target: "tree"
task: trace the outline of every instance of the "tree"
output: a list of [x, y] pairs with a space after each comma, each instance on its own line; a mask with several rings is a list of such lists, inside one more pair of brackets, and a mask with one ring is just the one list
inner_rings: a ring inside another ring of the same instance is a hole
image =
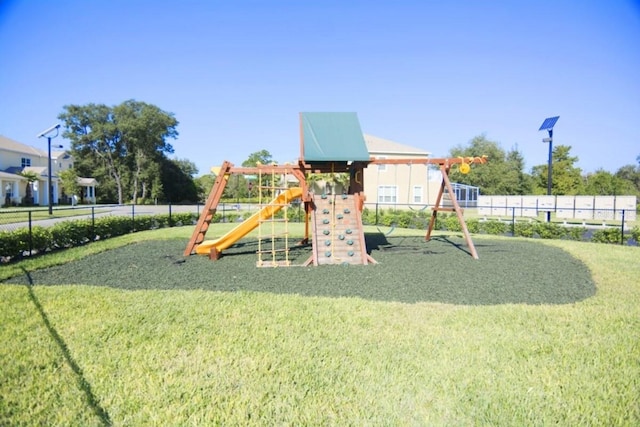
[[172, 159], [172, 160], [176, 165], [176, 166], [180, 168], [185, 175], [193, 176], [197, 175], [199, 171], [198, 170], [197, 166], [191, 161], [187, 159]]
[[80, 195], [81, 191], [81, 187], [78, 183], [78, 175], [74, 169], [66, 169], [59, 173], [59, 175], [64, 193], [68, 196], [71, 197]]
[[199, 177], [195, 178], [195, 183], [197, 188], [198, 200], [203, 203], [205, 203], [210, 193], [216, 178], [216, 175], [212, 173], [206, 174]]
[[[572, 146], [559, 145], [553, 148], [552, 157], [552, 195], [575, 195], [584, 193], [583, 182], [581, 175], [581, 169], [573, 165], [578, 161], [578, 157], [573, 157], [569, 155]], [[548, 164], [534, 166], [532, 169], [534, 188], [534, 194], [547, 194], [548, 170]]]
[[521, 154], [515, 148], [507, 154], [496, 142], [487, 140], [484, 134], [473, 138], [467, 147], [457, 146], [450, 150], [449, 157], [479, 157], [486, 155], [488, 159], [488, 163], [481, 165], [472, 165], [470, 173], [465, 175], [461, 173], [457, 167], [452, 168], [449, 176], [451, 181], [463, 184], [479, 187], [482, 194], [490, 195], [501, 194], [526, 194], [530, 188], [530, 178], [524, 171], [524, 162]]
[[506, 184], [509, 191], [505, 194], [514, 195], [522, 195], [531, 194], [533, 185], [531, 176], [525, 172], [525, 162], [522, 153], [518, 152], [517, 147], [506, 153], [506, 157], [505, 172]]
[[243, 167], [254, 167], [260, 164], [267, 165], [273, 162], [271, 154], [267, 150], [263, 149], [263, 150], [256, 152], [250, 154], [249, 156], [242, 164]]
[[165, 153], [173, 153], [173, 147], [167, 142], [167, 138], [176, 138], [178, 122], [171, 113], [164, 112], [156, 106], [133, 100], [129, 100], [111, 108], [103, 104], [67, 105], [58, 118], [64, 122], [65, 130], [63, 136], [71, 140], [71, 152], [77, 158], [76, 167], [79, 174], [96, 177], [101, 183], [101, 194], [109, 195], [112, 186], [115, 191], [118, 203], [122, 205], [125, 192], [130, 194], [133, 202], [137, 203], [138, 193], [159, 182], [158, 175], [160, 170], [156, 167], [165, 157]]
[[[266, 165], [274, 163], [272, 156], [269, 151], [264, 149], [257, 152], [251, 153], [247, 159], [242, 164], [243, 167], [254, 167], [260, 164]], [[274, 185], [272, 174], [263, 174], [259, 178], [261, 182], [259, 183], [262, 188], [257, 188], [263, 196], [269, 196], [270, 194], [269, 188]], [[234, 187], [234, 183], [230, 182], [230, 183], [225, 190], [224, 196], [229, 198], [236, 197], [237, 193], [236, 190], [240, 190]]]
[[18, 174], [27, 179], [27, 183], [25, 189], [25, 196], [23, 199], [23, 204], [28, 206], [32, 206], [34, 202], [33, 197], [33, 182], [38, 181], [38, 176], [35, 172], [31, 171], [22, 171]]
[[640, 199], [640, 156], [638, 157], [639, 163], [637, 166], [631, 165], [627, 165], [622, 167], [615, 173], [615, 177], [620, 180], [621, 187], [619, 194], [637, 195]]
[[194, 203], [199, 200], [198, 193], [198, 188], [191, 175], [187, 174], [182, 168], [183, 164], [171, 159], [162, 158], [160, 166], [161, 168], [161, 183], [164, 195], [164, 199], [169, 202], [176, 203]]

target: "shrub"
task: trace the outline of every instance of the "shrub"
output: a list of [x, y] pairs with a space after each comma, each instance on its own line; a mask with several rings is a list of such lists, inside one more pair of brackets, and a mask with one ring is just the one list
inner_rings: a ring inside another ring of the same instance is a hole
[[403, 228], [411, 228], [413, 225], [414, 216], [412, 212], [408, 211], [404, 210], [406, 211], [397, 211], [395, 214], [396, 218], [396, 222], [395, 220], [397, 226]]
[[470, 233], [479, 233], [481, 229], [480, 222], [478, 218], [471, 218], [467, 220], [466, 221], [467, 228]]
[[446, 230], [456, 232], [462, 231], [462, 227], [456, 215], [454, 214], [449, 216], [444, 220], [445, 224]]
[[375, 223], [375, 211], [365, 207], [363, 210], [361, 215], [363, 224], [370, 225], [374, 225]]
[[621, 231], [619, 228], [604, 228], [598, 230], [593, 233], [591, 240], [592, 242], [601, 243], [618, 243], [622, 240]]
[[562, 237], [566, 234], [566, 230], [563, 226], [553, 223], [537, 223], [534, 228], [539, 237], [545, 239], [557, 239]]
[[[304, 210], [304, 206], [300, 205], [294, 207], [293, 206], [288, 208], [287, 211], [287, 217], [288, 221], [293, 222], [303, 222], [304, 220], [305, 211]], [[247, 219], [245, 215], [243, 215], [243, 219]]]
[[[10, 232], [6, 231], [0, 231], [0, 257], [8, 259], [14, 259], [21, 256], [23, 250], [20, 244], [20, 235], [24, 229], [19, 229]], [[26, 231], [28, 232], [28, 228]]]
[[[51, 243], [52, 239], [51, 233], [49, 228], [38, 226], [33, 226], [31, 232], [32, 236], [31, 241], [31, 249], [39, 253], [43, 253], [47, 250], [53, 248]], [[27, 251], [28, 249], [28, 244], [24, 250]], [[24, 230], [28, 233], [28, 229]], [[28, 236], [26, 241], [28, 242]]]
[[583, 240], [584, 235], [587, 231], [587, 229], [583, 227], [567, 227], [565, 230], [565, 237], [570, 240], [574, 240], [579, 241]]
[[158, 223], [156, 216], [135, 216], [135, 230], [138, 231], [149, 230], [159, 228]]
[[395, 216], [392, 211], [385, 211], [381, 210], [380, 212], [379, 210], [378, 220], [378, 224], [383, 225], [388, 227], [391, 226], [396, 225], [396, 220]]
[[67, 248], [84, 244], [93, 239], [91, 220], [75, 220], [61, 222], [57, 223], [48, 229], [50, 233], [50, 241], [49, 243], [51, 248]]
[[526, 222], [516, 222], [514, 226], [514, 236], [518, 236], [522, 237], [531, 238], [534, 236], [534, 226], [532, 223]]
[[490, 220], [482, 223], [481, 229], [488, 234], [494, 235], [498, 235], [506, 233], [508, 224], [497, 220]]
[[182, 226], [193, 225], [196, 223], [197, 219], [194, 214], [190, 212], [186, 213], [176, 213], [172, 214], [172, 224], [169, 226]]
[[122, 216], [108, 216], [95, 219], [95, 235], [101, 239], [124, 235], [134, 231], [134, 223], [131, 218]]

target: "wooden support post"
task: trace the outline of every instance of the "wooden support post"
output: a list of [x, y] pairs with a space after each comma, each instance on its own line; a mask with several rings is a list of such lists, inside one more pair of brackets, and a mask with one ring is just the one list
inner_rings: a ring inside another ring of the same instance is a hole
[[224, 161], [217, 176], [201, 214], [191, 237], [183, 254], [185, 256], [190, 256], [197, 245], [203, 242], [207, 231], [215, 213], [219, 202], [226, 186], [227, 180], [225, 177], [231, 170], [232, 165], [229, 161]]
[[[465, 222], [462, 210], [459, 205], [452, 186], [449, 179], [448, 174], [451, 166], [447, 163], [440, 164], [440, 167], [443, 178], [439, 192], [437, 197], [435, 206], [432, 209], [432, 215], [429, 224], [428, 230], [425, 239], [428, 241], [431, 237], [431, 233], [435, 224], [437, 213], [439, 211], [452, 211], [456, 212], [457, 217], [462, 229], [468, 247], [474, 259], [479, 259], [476, 249], [472, 240]], [[446, 188], [450, 196], [453, 208], [440, 207], [445, 188]]]
[[209, 258], [211, 260], [218, 260], [222, 254], [214, 247], [210, 249]]

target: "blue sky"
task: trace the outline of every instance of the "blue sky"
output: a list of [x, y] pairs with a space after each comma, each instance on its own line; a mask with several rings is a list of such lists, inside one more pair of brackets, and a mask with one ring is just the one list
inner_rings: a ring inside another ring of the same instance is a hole
[[640, 2], [636, 0], [482, 1], [414, 1], [186, 0], [182, 1], [110, 0], [0, 0], [0, 135], [45, 149], [46, 143], [35, 135], [57, 122], [64, 105], [95, 103], [115, 105], [129, 99], [148, 102], [174, 114], [179, 123], [174, 157], [192, 160], [203, 174], [226, 159], [238, 165], [252, 153], [266, 148], [278, 162], [295, 161], [299, 156], [299, 111], [356, 111], [364, 132], [430, 151], [435, 156], [445, 156], [453, 146], [464, 145], [481, 133], [507, 151], [516, 147], [524, 156], [528, 172], [533, 165], [546, 164], [548, 149], [538, 128], [546, 117], [561, 116], [554, 130], [554, 144], [570, 145], [584, 173], [602, 168], [611, 172], [632, 163], [640, 153]]

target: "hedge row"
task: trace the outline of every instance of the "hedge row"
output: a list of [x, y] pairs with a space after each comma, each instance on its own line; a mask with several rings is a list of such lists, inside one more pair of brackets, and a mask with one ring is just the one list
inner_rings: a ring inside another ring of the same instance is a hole
[[[30, 231], [27, 227], [11, 231], [0, 231], [0, 263], [19, 259], [26, 255], [40, 254], [60, 249], [83, 245], [89, 242], [127, 234], [134, 232], [176, 226], [196, 224], [197, 216], [193, 213], [177, 213], [170, 215], [137, 216], [133, 219], [126, 216], [112, 216], [89, 219], [63, 221], [49, 227], [33, 226]], [[565, 227], [555, 223], [527, 222], [510, 223], [496, 220], [483, 221], [473, 218], [466, 221], [469, 232], [474, 234], [511, 235], [532, 238], [555, 239], [566, 239], [618, 244], [623, 240], [621, 228], [608, 228], [591, 231], [583, 227]], [[423, 211], [396, 211], [390, 210], [375, 212], [365, 208], [362, 215], [364, 224], [404, 228], [427, 229], [431, 213]], [[438, 216], [435, 226], [436, 230], [459, 232], [461, 227], [455, 214], [446, 214]], [[224, 216], [218, 213], [214, 215], [213, 222], [239, 222], [250, 216], [252, 212], [226, 212]], [[304, 221], [304, 211], [297, 208], [287, 209], [287, 216], [290, 221], [300, 222]], [[624, 239], [640, 242], [640, 227], [635, 227], [624, 234]]]
[[[615, 227], [593, 230], [578, 226], [566, 227], [556, 223], [536, 222], [517, 222], [513, 223], [496, 220], [481, 221], [475, 217], [465, 220], [469, 232], [474, 234], [509, 235], [532, 238], [555, 239], [564, 239], [618, 244], [623, 241], [621, 228]], [[380, 225], [386, 227], [393, 227], [423, 229], [427, 229], [431, 215], [430, 211], [386, 210], [375, 212], [365, 208], [363, 212], [363, 223], [371, 225]], [[437, 217], [434, 229], [438, 230], [458, 232], [462, 231], [461, 226], [455, 214], [442, 214]], [[640, 227], [636, 227], [625, 231], [624, 241], [628, 242], [630, 239], [640, 244]]]
[[123, 216], [112, 216], [96, 218], [94, 219], [70, 220], [57, 223], [50, 227], [33, 226], [30, 231], [28, 227], [17, 229], [13, 231], [0, 231], [0, 260], [5, 262], [22, 258], [24, 255], [40, 254], [56, 250], [78, 246], [97, 240], [101, 240], [140, 231], [176, 226], [194, 224], [197, 217], [191, 213], [177, 213], [170, 216], [168, 214], [148, 216], [138, 216], [134, 218]]

